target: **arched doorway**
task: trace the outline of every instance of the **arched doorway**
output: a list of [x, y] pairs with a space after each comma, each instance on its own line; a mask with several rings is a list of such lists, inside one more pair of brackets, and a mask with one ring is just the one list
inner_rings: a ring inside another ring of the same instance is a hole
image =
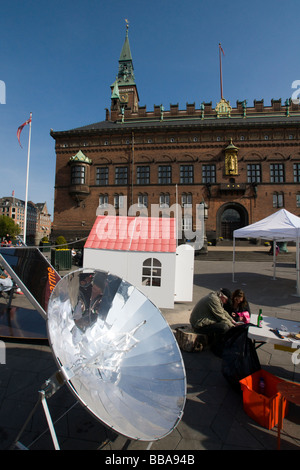
[[222, 206], [219, 210], [217, 214], [217, 227], [218, 237], [221, 237], [225, 240], [233, 240], [233, 231], [244, 226], [248, 225], [248, 213], [246, 209], [242, 205], [235, 203], [229, 203]]

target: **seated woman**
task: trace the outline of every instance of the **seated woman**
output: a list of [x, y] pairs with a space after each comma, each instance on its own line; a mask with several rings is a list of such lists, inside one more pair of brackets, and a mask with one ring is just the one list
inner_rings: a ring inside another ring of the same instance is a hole
[[250, 321], [250, 316], [251, 314], [250, 307], [244, 293], [242, 289], [237, 289], [232, 293], [231, 300], [231, 314], [232, 318], [236, 321], [242, 321], [245, 323], [249, 323]]

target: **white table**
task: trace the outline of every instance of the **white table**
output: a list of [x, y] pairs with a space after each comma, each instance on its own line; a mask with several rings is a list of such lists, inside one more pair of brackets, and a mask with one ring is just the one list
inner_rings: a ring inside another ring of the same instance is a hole
[[[263, 316], [262, 328], [255, 326], [249, 326], [248, 331], [248, 337], [256, 343], [270, 343], [282, 346], [288, 348], [297, 350], [296, 349], [300, 348], [300, 340], [293, 339], [288, 337], [289, 333], [296, 334], [300, 334], [300, 321], [295, 321], [285, 320], [278, 318]], [[255, 325], [257, 324], [257, 314], [251, 314], [250, 322]], [[271, 331], [269, 331], [273, 329], [278, 329], [280, 333], [284, 338], [282, 339], [277, 336]]]

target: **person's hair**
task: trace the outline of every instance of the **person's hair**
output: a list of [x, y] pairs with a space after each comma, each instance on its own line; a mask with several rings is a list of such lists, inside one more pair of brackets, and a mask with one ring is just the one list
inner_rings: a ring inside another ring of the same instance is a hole
[[244, 291], [240, 289], [236, 289], [232, 294], [232, 302], [233, 302], [235, 297], [238, 297], [243, 296], [243, 300], [239, 303], [242, 312], [243, 311], [246, 309], [248, 303], [246, 299], [246, 297]]

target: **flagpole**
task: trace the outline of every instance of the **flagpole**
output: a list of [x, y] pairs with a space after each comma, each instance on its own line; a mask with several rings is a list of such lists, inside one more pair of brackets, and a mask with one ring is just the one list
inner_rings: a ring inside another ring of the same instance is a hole
[[176, 183], [176, 248], [178, 245], [178, 236], [179, 232], [178, 225], [178, 186]]
[[220, 70], [220, 87], [221, 95], [221, 99], [223, 99], [223, 93], [222, 76], [222, 63], [221, 52], [222, 50], [221, 43], [219, 43], [219, 54]]
[[25, 212], [24, 221], [23, 240], [25, 245], [26, 245], [26, 241], [27, 223], [27, 211], [28, 195], [28, 191], [29, 171], [30, 154], [31, 136], [31, 127], [32, 113], [30, 113], [29, 128], [29, 134], [28, 147], [27, 164], [26, 181], [25, 200]]

